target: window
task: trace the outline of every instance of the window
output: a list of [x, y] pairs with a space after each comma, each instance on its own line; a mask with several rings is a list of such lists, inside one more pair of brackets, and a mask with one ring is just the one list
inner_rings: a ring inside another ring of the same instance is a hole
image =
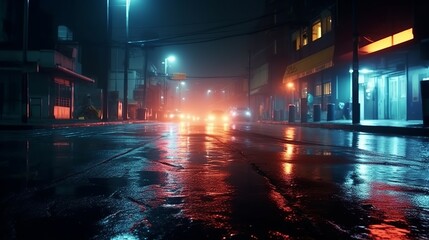
[[71, 30], [67, 27], [62, 25], [60, 25], [57, 30], [58, 30], [57, 36], [59, 41], [72, 41], [73, 39], [73, 34]]
[[301, 44], [300, 31], [297, 31], [293, 33], [292, 38], [293, 44], [295, 48], [295, 50], [299, 50], [301, 48]]
[[301, 30], [295, 31], [292, 35], [292, 40], [295, 50], [299, 50], [304, 46], [309, 45], [309, 41], [314, 41], [320, 38], [325, 34], [331, 31], [332, 31], [332, 19], [331, 12], [327, 10], [326, 10], [321, 13], [319, 18], [311, 25], [311, 29], [306, 27], [302, 28]]
[[308, 39], [307, 28], [304, 28], [301, 33], [302, 46], [306, 46], [308, 43]]
[[307, 83], [302, 83], [301, 96], [301, 98], [307, 98], [308, 94], [308, 90]]
[[331, 82], [326, 82], [328, 83], [324, 83], [323, 86], [323, 94], [326, 95], [331, 95], [332, 91], [331, 93]]
[[58, 106], [71, 107], [72, 89], [70, 82], [66, 80], [56, 78], [55, 81], [55, 105]]
[[324, 34], [330, 32], [332, 29], [332, 20], [331, 13], [328, 11], [323, 11], [321, 15], [322, 20], [321, 23], [321, 28], [322, 34]]
[[318, 20], [314, 23], [313, 22], [312, 29], [312, 41], [314, 41], [320, 38], [321, 38], [322, 34], [322, 25], [320, 19]]
[[316, 84], [315, 93], [316, 96], [321, 96], [322, 95], [322, 91], [321, 86], [319, 83], [317, 86]]

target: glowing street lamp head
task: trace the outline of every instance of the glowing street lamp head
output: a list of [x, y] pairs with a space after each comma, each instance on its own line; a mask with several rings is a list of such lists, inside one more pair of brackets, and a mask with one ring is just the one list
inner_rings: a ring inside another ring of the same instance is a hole
[[175, 56], [169, 56], [169, 57], [165, 59], [169, 62], [174, 62], [176, 60]]
[[168, 71], [169, 63], [167, 62], [173, 62], [177, 59], [173, 56], [170, 56], [164, 59], [166, 60], [163, 62], [164, 66], [164, 71], [166, 75], [168, 75]]

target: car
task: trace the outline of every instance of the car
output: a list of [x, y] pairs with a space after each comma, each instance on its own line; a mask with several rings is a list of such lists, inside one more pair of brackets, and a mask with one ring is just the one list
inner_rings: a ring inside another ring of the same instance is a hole
[[228, 113], [222, 110], [212, 110], [207, 116], [206, 121], [210, 123], [225, 123], [229, 122], [229, 118]]
[[179, 111], [175, 110], [172, 111], [167, 111], [164, 116], [164, 119], [167, 121], [180, 121], [182, 116], [184, 115]]
[[230, 112], [231, 117], [232, 121], [251, 121], [252, 117], [252, 115], [250, 109], [246, 107], [236, 107], [238, 108], [233, 108]]

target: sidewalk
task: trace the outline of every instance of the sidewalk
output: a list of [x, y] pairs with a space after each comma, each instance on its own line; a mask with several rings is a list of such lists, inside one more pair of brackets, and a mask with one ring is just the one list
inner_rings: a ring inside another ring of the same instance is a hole
[[112, 121], [90, 120], [83, 120], [72, 119], [68, 120], [30, 120], [26, 123], [19, 122], [10, 120], [6, 120], [0, 121], [0, 130], [21, 130], [42, 129], [56, 128], [77, 127], [93, 126], [112, 125], [130, 123], [137, 122], [135, 121]]
[[411, 120], [407, 121], [391, 120], [361, 120], [359, 124], [353, 124], [351, 120], [336, 120], [332, 121], [308, 122], [300, 123], [299, 121], [290, 123], [286, 121], [261, 121], [262, 123], [277, 124], [284, 124], [296, 126], [309, 127], [319, 128], [336, 129], [341, 129], [349, 131], [368, 132], [373, 133], [388, 134], [401, 135], [418, 136], [429, 137], [429, 126], [423, 125], [423, 120]]
[[[350, 131], [354, 131], [376, 133], [385, 134], [404, 135], [429, 137], [429, 126], [424, 126], [422, 120], [403, 121], [393, 120], [361, 120], [359, 124], [352, 124], [352, 120], [341, 120], [329, 121], [311, 122], [311, 121], [302, 123], [298, 121], [294, 122], [282, 121], [261, 120], [260, 123], [271, 124], [281, 124], [295, 126], [334, 129], [340, 129]], [[0, 121], [0, 130], [25, 130], [47, 128], [77, 127], [94, 126], [125, 124], [129, 124], [147, 122], [153, 120], [105, 121], [71, 120], [60, 120], [38, 121], [30, 120], [26, 123], [24, 123], [13, 121], [4, 121]]]

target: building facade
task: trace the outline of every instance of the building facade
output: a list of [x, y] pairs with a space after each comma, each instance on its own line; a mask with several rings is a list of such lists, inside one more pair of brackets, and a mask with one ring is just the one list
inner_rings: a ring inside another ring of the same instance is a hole
[[[275, 89], [268, 98], [262, 99], [253, 92], [253, 111], [259, 114], [259, 119], [282, 120], [290, 120], [289, 113], [293, 111], [295, 120], [305, 121], [310, 120], [316, 121], [321, 120], [352, 119], [352, 97], [353, 37], [357, 36], [358, 44], [356, 57], [359, 68], [358, 91], [360, 119], [422, 120], [422, 107], [420, 81], [428, 77], [426, 41], [427, 35], [423, 22], [425, 15], [417, 10], [422, 7], [418, 1], [398, 1], [394, 3], [383, 1], [375, 4], [370, 1], [357, 1], [355, 6], [352, 1], [297, 1], [286, 4], [272, 0], [266, 3], [276, 7], [267, 10], [284, 15], [280, 23], [282, 31], [276, 30], [278, 34], [258, 48], [262, 49], [276, 43], [276, 49], [282, 51], [275, 60], [277, 66], [284, 71], [279, 85], [276, 74], [265, 73], [265, 87]], [[261, 81], [259, 75], [267, 65], [274, 65], [273, 62], [263, 61], [260, 64], [252, 67], [252, 86]], [[258, 106], [265, 105], [273, 106], [267, 114], [263, 114]], [[352, 18], [354, 11], [356, 18]]]
[[[0, 12], [3, 23], [0, 32], [0, 120], [8, 121], [58, 119], [72, 119], [83, 115], [85, 105], [92, 104], [87, 94], [92, 91], [95, 80], [81, 74], [81, 65], [79, 61], [79, 45], [73, 41], [73, 33], [67, 26], [61, 25], [54, 26], [53, 22], [49, 14], [42, 13], [36, 4], [31, 9], [28, 5], [28, 16], [32, 16], [31, 21], [29, 18], [25, 19], [25, 7], [23, 2], [11, 1], [1, 1], [2, 6], [8, 10]], [[94, 108], [94, 118], [98, 118], [98, 114]]]

